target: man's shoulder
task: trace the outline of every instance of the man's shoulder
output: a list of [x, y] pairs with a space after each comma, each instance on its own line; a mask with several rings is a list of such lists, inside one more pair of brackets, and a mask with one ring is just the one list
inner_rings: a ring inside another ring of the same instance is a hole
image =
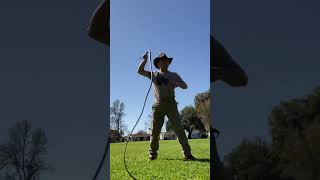
[[151, 71], [152, 76], [156, 77], [158, 73], [157, 71]]
[[170, 70], [170, 74], [174, 76], [178, 76], [180, 75], [176, 72], [171, 72]]

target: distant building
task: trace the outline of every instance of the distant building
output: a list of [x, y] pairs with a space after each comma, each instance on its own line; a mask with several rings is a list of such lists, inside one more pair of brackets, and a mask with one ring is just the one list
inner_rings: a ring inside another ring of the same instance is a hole
[[[170, 131], [168, 132], [161, 132], [160, 135], [160, 139], [163, 140], [176, 140], [177, 138], [177, 137], [174, 131]], [[188, 136], [189, 133], [185, 130], [184, 131], [187, 138]]]
[[208, 136], [207, 132], [202, 132], [199, 130], [196, 129], [192, 131], [191, 136], [192, 139], [205, 138], [209, 137]]
[[197, 130], [193, 130], [191, 134], [191, 138], [194, 139], [200, 138], [200, 131], [196, 129]]
[[163, 140], [173, 140], [177, 139], [176, 134], [173, 132], [161, 132], [160, 135], [160, 139]]
[[150, 139], [150, 134], [149, 134], [145, 132], [139, 132], [135, 134], [132, 134], [130, 137], [131, 142], [132, 141], [149, 141]]

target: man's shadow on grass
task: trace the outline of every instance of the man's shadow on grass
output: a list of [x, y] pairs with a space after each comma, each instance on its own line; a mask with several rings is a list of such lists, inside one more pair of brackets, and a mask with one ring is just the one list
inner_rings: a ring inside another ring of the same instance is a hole
[[163, 160], [174, 160], [187, 161], [191, 161], [206, 162], [210, 162], [210, 159], [206, 158], [200, 159], [201, 158], [197, 158], [194, 160], [187, 160], [181, 159], [167, 158], [163, 158]]

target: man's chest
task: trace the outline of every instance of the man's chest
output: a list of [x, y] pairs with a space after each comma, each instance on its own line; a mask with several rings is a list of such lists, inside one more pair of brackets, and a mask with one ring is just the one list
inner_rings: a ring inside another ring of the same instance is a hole
[[170, 86], [170, 84], [175, 78], [176, 80], [176, 75], [173, 73], [161, 74], [163, 73], [157, 73], [155, 77], [155, 81], [154, 81], [157, 86]]
[[159, 75], [157, 76], [156, 76], [155, 80], [155, 84], [158, 86], [168, 86], [169, 84], [169, 77], [165, 75]]

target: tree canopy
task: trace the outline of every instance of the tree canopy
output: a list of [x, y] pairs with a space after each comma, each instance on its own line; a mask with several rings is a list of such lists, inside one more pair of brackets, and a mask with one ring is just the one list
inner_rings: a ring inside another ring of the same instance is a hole
[[0, 179], [11, 179], [28, 180], [32, 180], [36, 177], [39, 177], [42, 172], [48, 170], [50, 167], [45, 158], [47, 154], [47, 137], [43, 129], [39, 128], [32, 130], [31, 125], [28, 120], [24, 120], [17, 123], [9, 129], [9, 139], [7, 143], [0, 145]]
[[320, 93], [320, 87], [317, 87], [310, 95], [281, 102], [273, 108], [269, 116], [269, 123], [272, 142], [268, 144], [259, 138], [253, 141], [245, 140], [232, 151], [226, 158], [225, 164], [230, 176], [237, 177], [239, 180], [244, 179], [257, 179], [258, 175], [261, 180], [275, 179], [288, 180], [293, 180], [320, 179]]

